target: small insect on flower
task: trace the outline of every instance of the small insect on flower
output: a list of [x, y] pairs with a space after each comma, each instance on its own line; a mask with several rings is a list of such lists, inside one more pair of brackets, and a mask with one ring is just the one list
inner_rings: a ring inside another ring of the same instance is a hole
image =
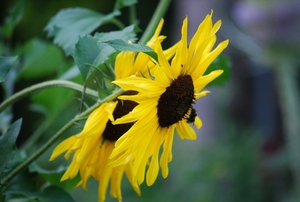
[[188, 116], [189, 117], [185, 118], [188, 123], [194, 123], [195, 121], [196, 116], [197, 118], [197, 113], [195, 109], [193, 108], [189, 108], [189, 112], [187, 114]]

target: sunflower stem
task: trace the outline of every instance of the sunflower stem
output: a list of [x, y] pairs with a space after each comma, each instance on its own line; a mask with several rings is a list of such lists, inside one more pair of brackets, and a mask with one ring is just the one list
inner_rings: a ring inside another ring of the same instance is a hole
[[80, 114], [75, 117], [64, 126], [50, 139], [37, 151], [28, 158], [22, 163], [18, 166], [12, 171], [1, 181], [1, 185], [6, 183], [8, 182], [20, 172], [30, 164], [44, 153], [51, 145], [67, 131], [73, 126], [76, 121], [80, 120], [85, 117], [98, 107], [100, 105], [105, 102], [107, 102], [113, 100], [124, 92], [122, 89], [117, 89], [119, 90], [116, 90], [110, 95], [104, 99], [98, 102], [91, 107], [87, 109], [87, 110]]
[[[62, 80], [50, 80], [52, 81], [48, 81], [36, 84], [26, 88], [14, 94], [0, 104], [0, 112], [2, 112], [5, 108], [24, 97], [25, 97], [32, 94], [32, 93], [37, 92], [44, 89], [58, 87], [63, 88], [67, 88], [80, 92], [84, 91], [83, 90], [83, 86], [80, 85], [73, 82]], [[98, 93], [95, 91], [90, 89], [86, 89], [86, 94], [95, 98], [98, 98]]]
[[136, 10], [135, 5], [131, 5], [129, 8], [129, 20], [130, 24], [136, 24]]
[[121, 30], [123, 30], [125, 27], [125, 25], [119, 20], [115, 18], [114, 18], [110, 21], [115, 25]]
[[275, 70], [278, 88], [279, 98], [281, 110], [282, 111], [284, 132], [286, 136], [287, 142], [287, 146], [289, 157], [289, 165], [291, 169], [294, 179], [294, 189], [295, 193], [297, 193], [296, 197], [300, 198], [299, 189], [300, 191], [300, 163], [299, 159], [300, 147], [300, 138], [299, 134], [300, 128], [299, 121], [300, 123], [300, 112], [299, 107], [300, 99], [298, 85], [296, 76], [297, 68], [293, 60], [290, 59], [283, 56], [278, 56], [276, 62], [277, 65]]
[[150, 21], [140, 40], [140, 43], [144, 44], [150, 39], [154, 32], [160, 20], [165, 14], [171, 2], [171, 0], [160, 0], [160, 1]]

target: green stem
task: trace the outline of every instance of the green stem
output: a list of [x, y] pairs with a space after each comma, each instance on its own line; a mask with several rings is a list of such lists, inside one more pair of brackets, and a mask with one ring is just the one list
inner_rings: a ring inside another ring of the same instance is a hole
[[171, 2], [171, 0], [160, 0], [160, 1], [150, 21], [140, 40], [140, 43], [144, 44], [150, 39], [154, 32], [160, 20], [165, 14]]
[[294, 185], [295, 193], [298, 193], [298, 197], [300, 198], [299, 189], [300, 191], [300, 163], [299, 159], [300, 149], [300, 134], [299, 136], [300, 128], [300, 112], [299, 105], [300, 101], [298, 85], [296, 76], [297, 68], [295, 64], [289, 58], [281, 57], [279, 56], [276, 61], [277, 66], [275, 70], [278, 87], [279, 98], [283, 119], [283, 123], [284, 131], [286, 136], [288, 153], [289, 153], [289, 162], [292, 173], [294, 177]]
[[[84, 91], [83, 90], [83, 86], [80, 85], [73, 82], [62, 80], [52, 80], [50, 81], [42, 82], [26, 88], [14, 94], [7, 99], [3, 101], [0, 105], [0, 112], [2, 112], [5, 108], [24, 97], [25, 97], [35, 92], [48, 88], [58, 87], [63, 88], [67, 88], [80, 92]], [[86, 89], [86, 94], [92, 97], [97, 98], [98, 98], [98, 93], [95, 91], [90, 89]]]
[[133, 5], [129, 7], [129, 23], [132, 24], [136, 24], [136, 9], [135, 5]]
[[125, 27], [125, 25], [119, 20], [115, 18], [114, 18], [110, 21], [117, 26], [120, 30], [123, 30]]
[[82, 113], [78, 115], [75, 117], [64, 126], [50, 139], [37, 151], [18, 166], [12, 171], [2, 180], [1, 184], [5, 184], [8, 182], [20, 172], [35, 160], [45, 152], [51, 145], [67, 131], [73, 126], [76, 121], [80, 120], [85, 117], [98, 107], [101, 104], [105, 102], [113, 100], [124, 92], [122, 89], [117, 89], [119, 90], [114, 91], [111, 95], [100, 101]]

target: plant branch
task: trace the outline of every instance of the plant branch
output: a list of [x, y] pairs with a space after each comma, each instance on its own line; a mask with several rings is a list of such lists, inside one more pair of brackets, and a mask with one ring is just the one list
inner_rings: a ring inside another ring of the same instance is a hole
[[160, 0], [160, 1], [150, 21], [140, 40], [140, 43], [144, 44], [150, 39], [154, 32], [160, 20], [165, 14], [171, 2], [171, 0]]
[[[80, 92], [84, 91], [83, 90], [83, 86], [80, 85], [73, 82], [68, 81], [64, 80], [50, 80], [52, 81], [48, 81], [36, 84], [26, 88], [14, 94], [5, 100], [0, 104], [0, 112], [2, 112], [5, 108], [24, 97], [25, 97], [35, 92], [37, 92], [44, 89], [58, 87], [63, 88], [67, 88]], [[98, 93], [95, 91], [90, 89], [86, 89], [86, 94], [92, 97], [97, 98], [98, 98]]]
[[132, 24], [136, 24], [137, 20], [136, 22], [136, 9], [135, 5], [131, 5], [129, 8], [129, 23]]
[[1, 185], [7, 183], [21, 171], [25, 168], [40, 156], [59, 138], [74, 125], [75, 122], [85, 117], [102, 104], [102, 103], [113, 100], [124, 92], [122, 89], [119, 89], [114, 91], [111, 95], [100, 101], [82, 113], [78, 115], [75, 117], [64, 126], [50, 139], [37, 151], [31, 156], [18, 166], [12, 171], [2, 180]]
[[115, 18], [113, 18], [112, 20], [111, 18], [111, 23], [113, 23], [115, 25], [121, 30], [125, 28], [124, 24], [119, 20]]

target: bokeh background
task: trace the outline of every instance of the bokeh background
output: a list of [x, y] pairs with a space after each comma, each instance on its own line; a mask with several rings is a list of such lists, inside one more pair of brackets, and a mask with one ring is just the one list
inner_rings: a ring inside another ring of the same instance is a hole
[[[152, 187], [141, 185], [142, 197], [135, 195], [125, 177], [123, 185], [123, 201], [134, 201], [237, 202], [241, 201], [274, 202], [300, 202], [300, 139], [299, 98], [300, 0], [212, 0], [208, 1], [194, 0], [173, 0], [165, 18], [165, 23], [162, 33], [168, 37], [164, 43], [166, 47], [180, 39], [180, 30], [183, 19], [189, 16], [189, 38], [193, 35], [200, 22], [213, 9], [214, 21], [221, 19], [223, 23], [218, 35], [218, 40], [230, 39], [230, 45], [224, 52], [230, 59], [232, 64], [230, 80], [223, 86], [207, 87], [212, 92], [197, 102], [196, 107], [199, 115], [203, 121], [203, 127], [197, 131], [198, 137], [196, 141], [181, 140], [175, 137], [169, 176], [166, 180], [160, 176]], [[108, 0], [55, 0], [49, 1], [27, 0], [24, 15], [10, 38], [5, 39], [6, 47], [9, 46], [10, 54], [19, 54], [23, 63], [12, 70], [5, 85], [10, 91], [1, 88], [0, 101], [12, 93], [39, 82], [56, 78], [68, 78], [82, 84], [81, 77], [68, 77], [64, 72], [72, 67], [72, 58], [66, 58], [61, 49], [51, 44], [51, 39], [47, 38], [44, 28], [51, 18], [61, 9], [69, 7], [84, 7], [108, 14], [113, 9], [114, 1]], [[27, 156], [32, 153], [78, 112], [80, 95], [63, 89], [52, 89], [41, 92], [18, 102], [12, 106], [13, 120], [23, 117], [23, 124], [17, 143], [19, 148], [25, 149]], [[140, 1], [136, 6], [139, 27], [144, 31], [159, 1], [152, 1]], [[96, 201], [98, 183], [90, 179], [87, 192], [80, 188], [73, 189], [71, 193], [75, 201]], [[47, 162], [54, 146], [36, 161], [41, 168], [48, 170], [55, 169], [62, 164], [68, 165], [62, 158], [53, 162]], [[0, 24], [4, 23], [7, 14], [16, 1], [0, 1]], [[80, 130], [82, 126], [78, 125], [64, 135], [63, 139]], [[105, 25], [96, 31], [108, 31], [117, 29], [111, 25]], [[120, 18], [126, 25], [128, 9], [124, 8]], [[34, 144], [25, 144], [31, 138], [36, 139]], [[40, 51], [48, 48], [44, 55], [39, 55]], [[110, 198], [109, 193], [106, 201], [117, 201]], [[2, 52], [8, 51], [2, 47]]]

